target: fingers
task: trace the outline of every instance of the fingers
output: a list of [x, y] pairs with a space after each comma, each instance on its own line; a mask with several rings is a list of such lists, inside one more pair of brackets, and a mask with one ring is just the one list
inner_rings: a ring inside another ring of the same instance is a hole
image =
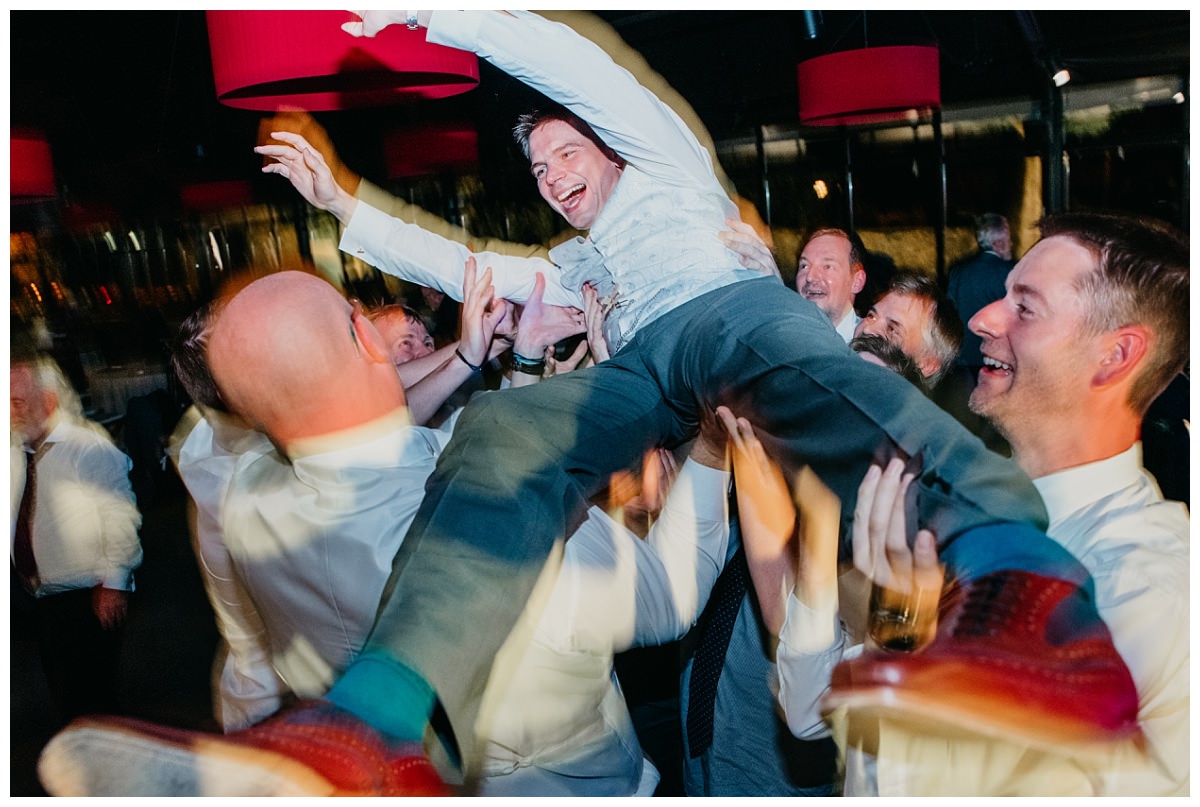
[[[905, 509], [906, 493], [913, 478], [913, 474], [903, 474], [898, 483], [893, 484], [893, 479], [886, 473], [881, 487], [879, 519], [885, 530], [883, 536], [888, 557], [895, 561], [908, 561], [911, 553], [907, 541]], [[901, 461], [895, 460], [889, 466], [889, 471]]]
[[476, 286], [477, 272], [477, 262], [475, 256], [469, 256], [464, 263], [464, 275], [463, 284], [464, 298], [470, 297]]
[[725, 221], [727, 227], [731, 230], [746, 235], [751, 236], [757, 240], [759, 240], [756, 232], [752, 226], [739, 219], [730, 218]]
[[913, 546], [914, 580], [915, 586], [919, 589], [939, 592], [944, 581], [944, 569], [938, 560], [935, 536], [930, 530], [923, 529], [918, 532]]
[[736, 419], [728, 408], [724, 406], [718, 406], [716, 410], [716, 414], [731, 439], [737, 435], [738, 428]]
[[882, 474], [882, 469], [877, 465], [871, 465], [860, 484], [858, 491], [854, 514], [852, 532], [852, 556], [855, 568], [870, 579], [874, 579], [874, 557], [869, 524], [871, 511], [875, 500], [875, 496]]

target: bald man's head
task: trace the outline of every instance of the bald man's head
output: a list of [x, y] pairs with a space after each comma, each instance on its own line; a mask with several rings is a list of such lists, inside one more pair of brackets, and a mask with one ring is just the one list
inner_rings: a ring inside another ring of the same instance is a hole
[[403, 390], [378, 333], [359, 311], [325, 280], [304, 272], [286, 271], [255, 280], [227, 301], [212, 327], [208, 345], [208, 362], [224, 401], [235, 412], [285, 446], [290, 440], [327, 434], [362, 424], [404, 404]]

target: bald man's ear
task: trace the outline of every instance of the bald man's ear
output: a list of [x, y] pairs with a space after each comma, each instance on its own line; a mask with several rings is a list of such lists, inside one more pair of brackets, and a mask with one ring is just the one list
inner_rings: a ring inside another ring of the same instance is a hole
[[372, 362], [391, 364], [390, 354], [382, 337], [374, 325], [366, 316], [361, 304], [356, 300], [352, 302], [351, 327], [360, 351]]
[[1093, 378], [1093, 386], [1104, 387], [1119, 383], [1129, 378], [1140, 366], [1150, 347], [1151, 333], [1145, 326], [1134, 325], [1120, 328], [1102, 337], [1102, 351], [1099, 364]]

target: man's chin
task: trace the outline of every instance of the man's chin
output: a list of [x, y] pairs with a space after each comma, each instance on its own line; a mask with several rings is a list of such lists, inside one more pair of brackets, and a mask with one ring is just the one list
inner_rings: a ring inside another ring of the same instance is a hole
[[978, 390], [972, 392], [968, 400], [968, 407], [971, 412], [982, 417], [987, 417], [988, 413], [991, 409], [990, 402], [986, 396], [978, 394]]

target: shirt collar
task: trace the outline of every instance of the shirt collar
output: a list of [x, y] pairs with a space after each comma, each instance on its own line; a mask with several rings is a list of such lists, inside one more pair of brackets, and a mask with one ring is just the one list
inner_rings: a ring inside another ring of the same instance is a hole
[[835, 329], [847, 344], [852, 340], [859, 319], [855, 310], [851, 307], [844, 317], [835, 325]]
[[295, 460], [314, 455], [327, 453], [373, 441], [390, 432], [413, 426], [412, 418], [407, 407], [400, 407], [385, 415], [361, 425], [330, 434], [301, 439], [292, 441], [286, 453], [290, 459]]
[[1043, 498], [1051, 523], [1098, 499], [1108, 495], [1134, 482], [1142, 472], [1142, 447], [1140, 442], [1136, 442], [1124, 451], [1111, 457], [1058, 471], [1032, 480]]

